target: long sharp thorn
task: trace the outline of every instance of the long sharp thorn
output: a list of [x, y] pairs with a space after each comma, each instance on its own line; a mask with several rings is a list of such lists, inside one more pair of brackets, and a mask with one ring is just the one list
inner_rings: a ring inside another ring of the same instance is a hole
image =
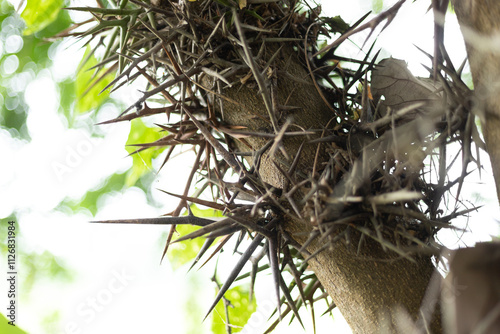
[[[306, 299], [302, 284], [301, 275], [292, 259], [291, 255], [289, 255], [288, 265], [291, 273], [298, 288], [300, 297], [303, 303], [304, 302], [305, 304]], [[290, 254], [289, 249], [288, 247], [285, 247], [285, 252], [289, 254]]]
[[234, 22], [237, 30], [240, 37], [241, 44], [246, 58], [245, 61], [250, 68], [255, 80], [259, 86], [260, 94], [262, 98], [270, 119], [274, 132], [278, 134], [278, 126], [277, 122], [274, 108], [272, 106], [272, 100], [268, 89], [267, 89], [265, 80], [258, 69], [255, 63], [254, 58], [251, 52], [244, 34], [241, 23], [237, 13], [235, 9], [233, 12]]
[[320, 231], [318, 230], [313, 230], [310, 234], [307, 240], [306, 241], [299, 250], [300, 254], [301, 253], [305, 250], [306, 250], [307, 246], [313, 241], [320, 235]]
[[283, 279], [281, 275], [279, 276], [281, 289], [287, 301], [295, 316], [301, 325], [304, 330], [305, 330], [305, 328], [299, 315], [298, 312], [297, 306], [295, 302], [292, 298], [290, 294], [290, 292]]
[[274, 285], [277, 301], [278, 315], [281, 322], [282, 319], [281, 309], [280, 286], [280, 282], [281, 276], [279, 268], [278, 253], [278, 247], [275, 239], [271, 237], [268, 240], [268, 253], [269, 259], [274, 281]]
[[231, 217], [231, 219], [232, 219], [239, 224], [250, 230], [252, 230], [267, 237], [271, 237], [271, 233], [266, 229], [260, 226], [255, 223], [236, 216]]
[[233, 235], [233, 233], [222, 238], [221, 242], [207, 259], [200, 267], [200, 269], [212, 259], [222, 248]]
[[182, 106], [182, 108], [190, 118], [206, 139], [231, 167], [238, 173], [241, 169], [239, 165], [233, 156], [224, 148], [220, 142], [216, 140], [213, 136], [206, 128], [203, 124], [196, 119], [188, 109]]
[[336, 305], [333, 301], [329, 306], [327, 310], [320, 316], [322, 316], [326, 314], [331, 312], [336, 306]]
[[194, 266], [198, 263], [201, 258], [214, 242], [215, 238], [211, 237], [209, 238], [207, 238], [201, 248], [189, 269], [188, 268], [188, 272], [191, 271]]
[[314, 258], [320, 253], [328, 248], [329, 246], [330, 245], [326, 244], [314, 252], [303, 261], [307, 262]]
[[231, 235], [237, 232], [242, 230], [243, 228], [237, 224], [233, 224], [235, 225], [230, 225], [226, 227], [223, 227], [210, 233], [209, 237], [213, 237], [215, 238], [227, 235]]
[[163, 261], [164, 257], [165, 256], [167, 252], [172, 239], [173, 235], [175, 231], [175, 226], [177, 225], [172, 225], [170, 229], [169, 233], [161, 258], [160, 263]]
[[238, 238], [236, 242], [233, 250], [233, 254], [235, 254], [237, 252], [238, 248], [240, 245], [242, 241], [243, 241], [247, 231], [246, 229], [241, 229], [240, 234], [239, 232]]
[[258, 234], [254, 239], [247, 249], [240, 258], [238, 262], [235, 266], [223, 285], [219, 291], [214, 301], [210, 307], [208, 311], [203, 320], [205, 320], [215, 307], [225, 293], [229, 288], [234, 281], [237, 276], [250, 257], [256, 249], [260, 244], [264, 237], [262, 235]]
[[210, 224], [214, 222], [213, 220], [196, 217], [192, 215], [193, 216], [173, 217], [160, 217], [154, 218], [132, 219], [114, 220], [92, 221], [89, 222], [94, 223], [117, 224], [143, 224], [164, 225], [168, 225], [187, 224], [199, 226], [205, 226]]
[[205, 226], [193, 232], [183, 236], [175, 240], [173, 243], [175, 243], [190, 239], [194, 239], [195, 238], [200, 237], [208, 233], [218, 230], [234, 223], [232, 220], [226, 218], [220, 221], [214, 222], [211, 224]]
[[170, 192], [164, 190], [158, 189], [168, 195], [182, 199], [193, 203], [203, 205], [216, 210], [223, 211], [224, 209], [224, 205], [218, 204], [214, 202], [204, 200], [194, 197], [185, 196], [174, 194]]

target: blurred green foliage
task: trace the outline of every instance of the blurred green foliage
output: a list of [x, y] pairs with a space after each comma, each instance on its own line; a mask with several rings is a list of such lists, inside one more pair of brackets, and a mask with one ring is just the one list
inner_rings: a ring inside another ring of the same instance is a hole
[[66, 207], [73, 211], [77, 211], [82, 207], [90, 211], [93, 216], [97, 215], [98, 204], [98, 200], [100, 196], [104, 194], [109, 193], [116, 191], [121, 191], [124, 187], [125, 182], [127, 173], [122, 173], [120, 174], [114, 174], [108, 177], [98, 188], [94, 190], [90, 190], [81, 198], [77, 200], [73, 200], [67, 199], [60, 203], [57, 209], [64, 211], [63, 208]]
[[[0, 0], [0, 24], [1, 28], [0, 35], [0, 125], [4, 128], [8, 129], [12, 136], [25, 139], [30, 139], [26, 126], [27, 113], [28, 109], [24, 97], [24, 93], [28, 84], [35, 79], [38, 73], [52, 65], [50, 57], [50, 50], [56, 47], [58, 42], [49, 42], [44, 39], [53, 36], [70, 26], [71, 22], [68, 12], [59, 10], [62, 4], [60, 0], [54, 1], [59, 3], [59, 8], [52, 8], [55, 12], [46, 17], [43, 25], [29, 27], [17, 13], [11, 4], [5, 0]], [[38, 1], [28, 1], [27, 7], [37, 5]], [[41, 1], [40, 3], [49, 3], [53, 1]]]
[[[7, 0], [0, 0], [0, 128], [8, 131], [12, 138], [24, 139], [24, 145], [29, 145], [31, 140], [29, 130], [26, 124], [29, 111], [25, 96], [27, 88], [40, 74], [51, 77], [50, 70], [54, 65], [54, 56], [60, 43], [51, 37], [68, 28], [73, 23], [67, 11], [61, 10], [65, 0], [28, 1], [22, 15], [18, 14], [13, 6]], [[32, 250], [27, 246], [17, 248], [16, 259], [20, 274], [18, 283], [19, 291], [18, 300], [26, 300], [33, 288], [40, 280], [45, 279], [59, 283], [69, 283], [74, 277], [70, 266], [46, 250]], [[58, 81], [52, 78], [60, 97], [59, 113], [65, 116], [70, 127], [74, 122], [75, 116], [76, 85], [74, 77]], [[17, 221], [17, 244], [24, 245], [22, 224], [16, 216], [16, 211], [9, 217], [3, 217], [0, 226], [0, 235], [5, 237], [7, 221]], [[26, 333], [19, 328], [8, 325], [4, 316], [0, 314], [0, 333]], [[83, 196], [83, 205], [94, 202], [99, 195], [94, 193], [108, 191], [110, 187]], [[2, 237], [0, 241], [0, 256], [6, 259], [7, 249], [6, 240]], [[53, 315], [50, 319], [40, 318], [42, 324], [57, 322], [56, 311], [47, 310]], [[110, 178], [124, 184], [125, 173]], [[24, 213], [29, 213], [31, 209], [27, 207]]]
[[183, 307], [185, 315], [186, 327], [184, 334], [199, 334], [203, 332], [201, 328], [201, 319], [203, 319], [204, 313], [207, 311], [203, 309], [203, 304], [200, 300], [200, 296], [203, 295], [203, 292], [206, 288], [206, 284], [207, 282], [205, 278], [203, 278], [196, 274], [190, 274], [186, 276], [187, 284], [189, 288], [186, 289]]
[[[49, 278], [60, 283], [68, 283], [74, 279], [73, 273], [65, 263], [61, 263], [59, 259], [48, 251], [40, 253], [33, 251], [25, 251], [25, 247], [16, 247], [16, 270], [19, 272], [17, 285], [18, 289], [17, 304], [21, 300], [28, 300], [33, 287], [36, 282], [43, 278]], [[16, 244], [22, 244], [22, 226], [19, 225], [16, 215], [2, 219], [0, 226], [0, 236], [7, 236], [7, 221], [12, 221], [16, 222]], [[0, 333], [11, 334], [27, 333], [18, 327], [14, 327], [7, 324], [7, 320], [3, 319], [4, 315], [0, 314]], [[5, 242], [6, 238], [0, 238], [0, 257], [3, 259], [7, 258], [8, 248]], [[42, 323], [47, 319], [41, 319]]]
[[[170, 264], [174, 270], [178, 269], [182, 266], [194, 260], [196, 256], [200, 250], [204, 242], [204, 238], [197, 238], [192, 240], [187, 240], [170, 246], [167, 255]], [[196, 226], [186, 225], [177, 225], [176, 227], [177, 235], [185, 235], [195, 231], [200, 228]]]
[[21, 15], [21, 17], [25, 22], [27, 26], [23, 33], [25, 35], [30, 35], [39, 31], [46, 27], [55, 20], [64, 2], [63, 0], [28, 0], [26, 6]]
[[[249, 299], [249, 294], [248, 290], [241, 286], [236, 286], [225, 293], [225, 298], [221, 299], [213, 311], [212, 320], [212, 332], [215, 334], [222, 334], [227, 333], [226, 328], [226, 323], [230, 323], [233, 332], [237, 332], [241, 331], [256, 309], [256, 302], [255, 297], [251, 302]], [[224, 305], [225, 302], [229, 302], [227, 309], [229, 319], [226, 319], [226, 309]]]
[[95, 57], [90, 46], [87, 46], [86, 51], [80, 66], [80, 70], [76, 78], [76, 85], [77, 103], [76, 108], [79, 113], [84, 113], [91, 110], [96, 109], [109, 97], [109, 90], [101, 92], [113, 79], [114, 75], [114, 71], [107, 72], [107, 71], [104, 67], [98, 68], [93, 68], [98, 65], [98, 61]]
[[0, 333], [5, 334], [24, 334], [28, 333], [18, 327], [16, 323], [16, 326], [9, 325], [8, 322], [11, 320], [4, 316], [4, 314], [0, 313]]
[[[204, 242], [204, 238], [197, 238], [192, 240], [187, 240], [180, 243], [171, 245], [167, 254], [169, 262], [174, 269], [177, 269], [184, 265], [193, 261], [200, 250]], [[194, 216], [205, 218], [218, 218], [223, 217], [221, 212], [213, 209], [201, 209], [193, 204], [190, 208]], [[179, 235], [186, 235], [200, 228], [196, 226], [186, 225], [177, 225], [176, 230]], [[207, 255], [211, 254], [209, 250]], [[204, 263], [202, 261], [198, 264]], [[187, 215], [186, 211], [185, 215]]]
[[[244, 327], [253, 313], [256, 309], [256, 302], [255, 297], [251, 302], [249, 299], [249, 292], [247, 288], [240, 286], [236, 286], [226, 292], [225, 297], [231, 303], [228, 309], [229, 321], [233, 332], [238, 332]], [[204, 243], [204, 238], [195, 238], [197, 239], [183, 241], [182, 243], [171, 245], [167, 254], [170, 263], [174, 270], [192, 262], [195, 258]], [[196, 320], [203, 311], [200, 308], [200, 302], [196, 293], [199, 289], [195, 274], [191, 276], [188, 282], [191, 287], [189, 290], [185, 307], [190, 319]], [[227, 321], [223, 298], [217, 305], [211, 315], [212, 321], [211, 331], [215, 334], [225, 334]], [[192, 214], [198, 217], [209, 218], [218, 218], [223, 217], [222, 212], [211, 209], [200, 209], [194, 204], [190, 206]], [[175, 228], [181, 236], [192, 232], [200, 227], [185, 225], [179, 225]], [[199, 325], [193, 322], [194, 325], [188, 326], [187, 333], [197, 333], [196, 329]], [[211, 254], [210, 249], [205, 256], [207, 259]], [[216, 241], [212, 247], [216, 247], [217, 243]], [[198, 263], [200, 265], [205, 261], [203, 260]]]
[[141, 177], [151, 171], [152, 171], [152, 160], [159, 156], [166, 146], [156, 148], [141, 150], [136, 153], [133, 153], [140, 149], [140, 146], [131, 146], [133, 145], [151, 143], [163, 137], [157, 129], [146, 126], [140, 118], [138, 118], [131, 121], [131, 127], [129, 136], [126, 145], [127, 145], [126, 150], [133, 156], [133, 164], [132, 168], [129, 172], [125, 183], [127, 187], [134, 186]]
[[[40, 253], [33, 251], [29, 252], [25, 251], [23, 247], [16, 247], [16, 260], [17, 266], [22, 268], [23, 275], [20, 275], [21, 281], [17, 284], [22, 287], [20, 298], [26, 298], [29, 294], [35, 281], [42, 277], [50, 277], [67, 283], [73, 279], [72, 273], [66, 264], [60, 262], [54, 255], [47, 251]], [[7, 236], [7, 222], [12, 221], [16, 222], [16, 239], [17, 245], [22, 237], [22, 225], [18, 224], [17, 216], [12, 216], [2, 220], [2, 224], [0, 224], [0, 236]], [[8, 249], [3, 237], [0, 241], [0, 255], [2, 258], [6, 258]]]
[[61, 313], [58, 309], [53, 311], [49, 312], [43, 319], [41, 323], [42, 327], [46, 333], [62, 332], [61, 328], [60, 327], [61, 317]]
[[379, 13], [383, 10], [384, 2], [383, 0], [372, 0], [372, 8], [374, 13]]
[[22, 256], [23, 266], [23, 271], [27, 273], [24, 277], [22, 284], [23, 290], [30, 291], [37, 280], [45, 277], [49, 277], [60, 282], [69, 282], [73, 279], [73, 275], [67, 264], [59, 262], [61, 261], [48, 251], [45, 251], [40, 254], [36, 253], [26, 254]]
[[[71, 26], [72, 22], [68, 12], [60, 9], [70, 2], [66, 0], [28, 0], [24, 11], [19, 15], [8, 1], [0, 0], [0, 127], [8, 130], [12, 137], [24, 139], [27, 145], [31, 139], [26, 123], [29, 109], [25, 99], [25, 92], [30, 83], [42, 72], [46, 74], [51, 67], [59, 65], [54, 63], [54, 55], [60, 43], [54, 36]], [[102, 76], [106, 69], [100, 71], [90, 70], [99, 62], [88, 45], [78, 75], [58, 81], [54, 80], [59, 96], [59, 113], [65, 116], [69, 127], [73, 127], [79, 114], [93, 110], [97, 113], [100, 106], [109, 99], [109, 91], [99, 93], [113, 78], [113, 71]], [[126, 187], [137, 186], [149, 193], [152, 180], [152, 161], [161, 154], [165, 147], [143, 150], [133, 155], [133, 166], [129, 171], [108, 176], [97, 189], [91, 189], [79, 200], [66, 199], [58, 205], [58, 209], [68, 208], [75, 212], [84, 207], [96, 216], [99, 196], [115, 191], [121, 191]], [[18, 284], [22, 287], [20, 299], [26, 298], [40, 279], [47, 279], [63, 283], [69, 282], [74, 278], [70, 267], [48, 251], [24, 251], [21, 247], [18, 252], [20, 265], [24, 274]], [[243, 326], [255, 308], [255, 301], [249, 303], [247, 291], [237, 286], [227, 293], [234, 308], [230, 311], [231, 323], [237, 326]], [[168, 256], [173, 267], [178, 268], [192, 261], [203, 244], [203, 238], [184, 242], [170, 249]], [[146, 125], [138, 119], [131, 122], [131, 130], [126, 145], [154, 142], [165, 135]], [[195, 321], [202, 312], [195, 287], [200, 288], [195, 276], [188, 282], [192, 287], [186, 301], [187, 315], [193, 320], [188, 329], [188, 333], [196, 333], [200, 323]], [[13, 334], [26, 333], [17, 327], [5, 326], [6, 320], [0, 313], [0, 333]], [[220, 217], [221, 213], [210, 209], [202, 210], [193, 205], [192, 210], [195, 215], [201, 217]], [[59, 321], [60, 314], [56, 311], [48, 310], [49, 317], [41, 320], [47, 329]], [[187, 226], [178, 226], [178, 231], [184, 235], [195, 229]], [[0, 242], [0, 255], [5, 256], [7, 248], [3, 239]], [[213, 329], [215, 333], [224, 332], [224, 328], [214, 324]], [[128, 146], [127, 151], [131, 153], [137, 150], [138, 146]], [[0, 235], [5, 235], [3, 223], [0, 229]], [[218, 305], [217, 316], [220, 320], [220, 310]], [[16, 216], [7, 219], [17, 221]], [[19, 235], [22, 240], [21, 229]]]

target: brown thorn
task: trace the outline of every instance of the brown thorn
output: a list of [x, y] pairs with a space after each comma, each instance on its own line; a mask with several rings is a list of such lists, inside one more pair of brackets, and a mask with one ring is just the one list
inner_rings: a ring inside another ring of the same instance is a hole
[[261, 74], [258, 70], [254, 61], [254, 58], [251, 52], [247, 42], [243, 31], [242, 26], [237, 13], [235, 9], [233, 9], [233, 14], [234, 22], [240, 37], [240, 42], [246, 57], [246, 62], [251, 70], [255, 80], [258, 84], [260, 93], [267, 110], [275, 133], [278, 133], [278, 130], [276, 116], [273, 110], [271, 99], [269, 92], [267, 89], [264, 79]]
[[328, 108], [335, 114], [342, 119], [345, 118], [335, 110], [327, 100], [317, 83], [316, 79], [313, 73], [307, 52], [307, 40], [309, 33], [310, 28], [315, 25], [319, 23], [320, 22], [317, 22], [310, 25], [307, 30], [304, 39], [304, 55], [306, 62], [307, 67], [312, 81], [318, 93]]
[[[200, 147], [200, 149], [198, 153], [193, 167], [186, 183], [186, 185], [184, 191], [183, 196], [186, 197], [193, 179], [194, 175], [197, 170], [198, 165], [201, 158], [201, 155], [203, 151]], [[161, 261], [162, 261], [168, 249], [175, 230], [175, 226], [174, 224], [170, 230], [166, 245], [165, 244], [164, 250], [162, 254]], [[181, 200], [179, 204], [172, 214], [172, 216], [178, 216], [180, 213], [183, 207], [187, 206], [187, 201], [183, 199], [184, 200]]]
[[186, 113], [190, 118], [203, 135], [208, 142], [223, 158], [234, 171], [239, 172], [241, 171], [241, 169], [235, 158], [222, 146], [220, 142], [216, 140], [213, 136], [202, 123], [197, 120], [185, 106], [180, 106]]
[[322, 49], [313, 54], [312, 57], [315, 57], [322, 53], [327, 51], [334, 47], [339, 45], [348, 38], [353, 35], [359, 32], [368, 28], [372, 28], [372, 30], [385, 19], [388, 18], [390, 24], [391, 17], [392, 19], [395, 14], [406, 0], [401, 0], [386, 11], [380, 14], [365, 24], [353, 30], [351, 30], [345, 33], [336, 40]]

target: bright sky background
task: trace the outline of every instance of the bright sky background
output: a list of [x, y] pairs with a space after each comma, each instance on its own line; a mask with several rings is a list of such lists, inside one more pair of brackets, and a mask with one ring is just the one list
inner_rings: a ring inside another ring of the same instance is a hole
[[[71, 43], [63, 43], [54, 54], [57, 66], [32, 78], [26, 86], [26, 101], [30, 109], [26, 125], [33, 140], [29, 143], [12, 138], [6, 130], [0, 130], [0, 155], [3, 159], [0, 169], [0, 217], [9, 216], [15, 209], [22, 232], [18, 246], [26, 251], [49, 251], [74, 272], [76, 278], [71, 285], [47, 281], [37, 284], [28, 298], [19, 300], [19, 326], [31, 333], [45, 333], [39, 320], [59, 310], [59, 319], [49, 333], [184, 333], [186, 320], [183, 297], [190, 294], [187, 281], [194, 280], [199, 288], [195, 293], [204, 312], [213, 299], [214, 287], [210, 281], [211, 269], [187, 274], [185, 268], [174, 272], [168, 263], [159, 264], [163, 243], [162, 235], [169, 228], [154, 226], [109, 226], [88, 224], [91, 214], [84, 208], [77, 214], [54, 211], [54, 207], [66, 197], [78, 199], [87, 191], [99, 187], [104, 177], [129, 168], [132, 162], [124, 148], [130, 125], [126, 123], [101, 127], [106, 134], [103, 141], [94, 141], [89, 137], [88, 124], [84, 116], [80, 123], [82, 127], [68, 130], [56, 109], [59, 99], [53, 82], [73, 75], [83, 52]], [[414, 73], [423, 76], [427, 74], [421, 63], [430, 65], [428, 59], [412, 45], [416, 44], [431, 54], [433, 49], [432, 13], [426, 13], [430, 1], [420, 1], [412, 4], [409, 0], [395, 20], [379, 38], [379, 47], [385, 48], [382, 57], [389, 56], [405, 59]], [[451, 247], [473, 244], [474, 240], [490, 240], [489, 235], [500, 235], [500, 229], [494, 218], [499, 216], [487, 154], [482, 153], [482, 163], [488, 166], [480, 181], [468, 181], [463, 191], [471, 196], [481, 195], [487, 206], [473, 215], [468, 227], [474, 233], [465, 235], [462, 242], [457, 242], [452, 232], [442, 236], [442, 241]], [[159, 216], [175, 208], [177, 201], [160, 192], [155, 193], [155, 198], [166, 205], [160, 210], [148, 205], [145, 194], [137, 187], [102, 199], [96, 219], [105, 219]], [[189, 160], [179, 156], [165, 167], [155, 181], [154, 187], [177, 193], [181, 192], [190, 169], [186, 166]], [[325, 1], [322, 9], [332, 16], [341, 15], [347, 23], [354, 23], [360, 15], [371, 10], [371, 0], [343, 1]], [[457, 67], [465, 57], [465, 51], [455, 18], [448, 13], [447, 22], [446, 46]], [[266, 324], [256, 318], [264, 319], [268, 312], [270, 277], [259, 277], [257, 289], [257, 299], [261, 308], [253, 322], [257, 326]], [[115, 95], [127, 103], [133, 103], [139, 95], [135, 87], [129, 87]], [[71, 164], [70, 171], [60, 176], [54, 169], [54, 162]], [[286, 323], [275, 333], [305, 333], [299, 326], [287, 327]], [[330, 318], [324, 317], [319, 320], [321, 327], [332, 331]], [[344, 322], [339, 320], [337, 333], [350, 333]], [[308, 334], [312, 330], [309, 316], [306, 312], [303, 316]], [[92, 299], [97, 298], [99, 311], [91, 312]], [[3, 278], [0, 285], [0, 295], [4, 298], [6, 287]], [[361, 47], [364, 34], [355, 37], [355, 42]], [[75, 5], [93, 5], [91, 1], [76, 1]], [[117, 112], [109, 104], [109, 119]], [[209, 322], [202, 325], [200, 320], [200, 328], [209, 327]], [[397, 1], [385, 1], [389, 6]]]

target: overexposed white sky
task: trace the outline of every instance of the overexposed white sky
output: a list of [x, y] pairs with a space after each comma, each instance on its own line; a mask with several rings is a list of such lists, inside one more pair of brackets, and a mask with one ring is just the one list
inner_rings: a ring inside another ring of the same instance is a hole
[[[30, 110], [26, 124], [33, 141], [27, 142], [12, 138], [6, 130], [0, 129], [0, 155], [4, 158], [0, 168], [0, 216], [4, 218], [16, 210], [21, 232], [18, 247], [25, 251], [50, 252], [75, 273], [76, 280], [70, 284], [43, 282], [36, 284], [31, 294], [19, 299], [19, 326], [31, 333], [130, 333], [134, 332], [157, 333], [186, 333], [186, 311], [182, 306], [189, 293], [187, 280], [196, 280], [201, 287], [197, 293], [202, 311], [207, 309], [213, 297], [214, 287], [210, 280], [212, 272], [209, 268], [187, 274], [182, 269], [174, 272], [168, 263], [159, 264], [163, 246], [160, 237], [169, 228], [154, 226], [109, 226], [88, 224], [92, 217], [84, 208], [78, 213], [54, 211], [55, 207], [66, 197], [78, 199], [89, 190], [98, 187], [106, 176], [130, 168], [132, 161], [124, 148], [130, 125], [126, 123], [101, 127], [106, 134], [103, 140], [90, 139], [89, 123], [84, 116], [77, 129], [67, 129], [64, 121], [57, 111], [59, 98], [54, 82], [74, 75], [82, 53], [77, 44], [63, 43], [54, 54], [57, 66], [30, 79], [26, 87], [26, 101]], [[383, 48], [383, 55], [405, 59], [413, 72], [424, 77], [427, 73], [420, 63], [430, 64], [426, 56], [416, 49], [414, 44], [431, 53], [433, 49], [432, 13], [426, 13], [429, 3], [425, 1], [405, 4], [394, 21], [378, 38], [379, 47]], [[102, 198], [96, 219], [154, 217], [171, 211], [178, 202], [159, 191], [155, 193], [155, 199], [166, 205], [160, 209], [150, 206], [144, 193], [137, 187]], [[498, 235], [498, 209], [491, 174], [485, 171], [482, 180], [468, 181], [462, 193], [482, 195], [487, 205], [479, 214], [473, 215], [468, 227], [475, 233], [466, 234], [461, 242], [457, 242], [453, 232], [443, 236], [443, 241], [456, 247], [479, 240], [489, 240], [489, 234]], [[181, 192], [190, 169], [188, 157], [180, 156], [165, 167], [155, 180], [154, 187], [177, 193]], [[341, 15], [347, 23], [353, 23], [364, 13], [371, 9], [372, 1], [337, 1], [323, 1], [323, 11], [332, 16]], [[446, 46], [457, 66], [465, 57], [465, 51], [456, 21], [450, 13], [447, 18]], [[257, 290], [260, 308], [253, 323], [256, 327], [266, 324], [258, 319], [273, 294], [268, 291], [270, 277], [260, 277]], [[134, 102], [140, 94], [135, 87], [128, 87], [116, 94], [125, 104]], [[286, 321], [275, 333], [305, 333], [299, 325], [288, 327]], [[330, 318], [324, 317], [319, 320], [318, 332], [325, 328], [333, 332]], [[40, 320], [59, 311], [58, 319], [52, 324], [41, 325]], [[344, 322], [336, 321], [336, 333], [350, 333]], [[313, 330], [307, 313], [302, 316], [308, 333]], [[209, 321], [202, 324], [200, 319], [200, 333], [209, 333]], [[353, 37], [353, 44], [362, 46], [364, 34]], [[110, 116], [117, 112], [111, 104], [107, 107]], [[93, 1], [75, 1], [76, 5], [93, 4]], [[0, 280], [0, 291], [6, 291], [5, 280]], [[487, 154], [482, 154], [482, 163], [489, 165]], [[18, 273], [21, 277], [28, 274], [20, 268]], [[388, 7], [397, 1], [384, 1]], [[161, 161], [157, 161], [154, 166], [157, 170]], [[70, 167], [61, 171], [60, 165]], [[360, 56], [350, 49], [352, 56]]]

